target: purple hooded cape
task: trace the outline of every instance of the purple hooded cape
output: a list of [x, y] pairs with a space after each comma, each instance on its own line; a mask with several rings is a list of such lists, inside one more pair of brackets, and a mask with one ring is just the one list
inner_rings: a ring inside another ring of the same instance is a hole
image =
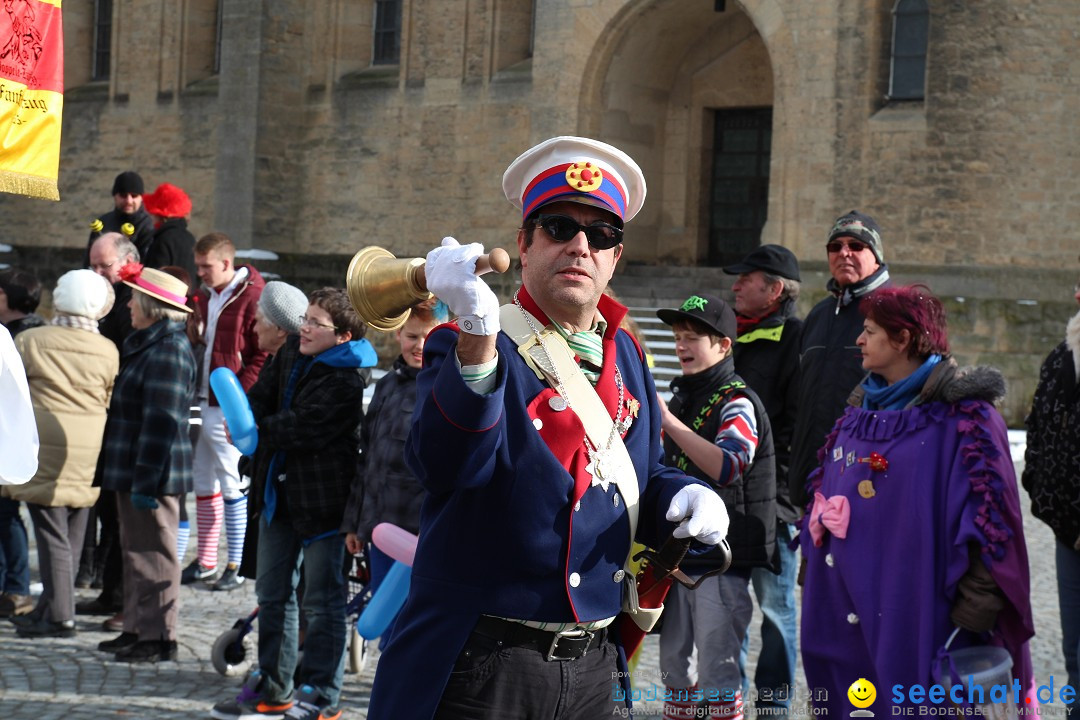
[[[847, 697], [848, 686], [861, 677], [876, 685], [877, 699], [870, 708], [878, 718], [891, 717], [894, 685], [904, 685], [904, 698], [910, 685], [932, 686], [934, 658], [955, 628], [949, 617], [959, 581], [969, 566], [968, 544], [981, 548], [981, 558], [1007, 600], [992, 632], [982, 641], [1005, 647], [1013, 658], [1012, 672], [1025, 692], [1032, 687], [1032, 671], [1027, 641], [1034, 634], [1029, 595], [1029, 570], [1016, 481], [1003, 420], [991, 404], [981, 400], [963, 400], [953, 404], [934, 402], [899, 411], [873, 411], [849, 407], [830, 434], [819, 456], [822, 465], [809, 476], [811, 500], [818, 491], [826, 498], [845, 496], [850, 506], [850, 519], [844, 539], [827, 530], [818, 547], [809, 533], [811, 515], [804, 516], [801, 545], [806, 567], [802, 598], [802, 649], [806, 678], [816, 706], [826, 706], [830, 717], [846, 717], [854, 709]], [[961, 631], [951, 649], [980, 642], [973, 634]], [[867, 460], [874, 451], [888, 460], [888, 469], [873, 469]], [[873, 483], [873, 497], [863, 497], [858, 488], [864, 479]]]

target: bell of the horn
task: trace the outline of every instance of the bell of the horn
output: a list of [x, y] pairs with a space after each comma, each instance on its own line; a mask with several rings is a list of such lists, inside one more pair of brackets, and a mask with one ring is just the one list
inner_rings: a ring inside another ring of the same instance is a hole
[[429, 299], [431, 295], [423, 286], [422, 270], [425, 264], [425, 258], [413, 258], [399, 259], [382, 247], [370, 246], [358, 251], [350, 263], [347, 274], [347, 292], [353, 307], [364, 321], [372, 328], [383, 331], [391, 331], [400, 328], [407, 320], [409, 308], [417, 303]]

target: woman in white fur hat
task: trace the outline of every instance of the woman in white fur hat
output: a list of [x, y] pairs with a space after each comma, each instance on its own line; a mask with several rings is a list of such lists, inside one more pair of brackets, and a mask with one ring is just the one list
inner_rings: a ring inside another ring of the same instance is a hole
[[107, 409], [120, 362], [115, 345], [98, 332], [98, 320], [112, 308], [115, 294], [110, 284], [91, 270], [73, 270], [61, 276], [54, 292], [55, 317], [50, 325], [26, 330], [14, 339], [24, 364], [40, 438], [39, 466], [36, 475], [25, 485], [4, 488], [5, 495], [26, 502], [35, 529], [43, 591], [33, 612], [13, 618], [20, 636], [75, 636], [74, 597], [75, 554], [81, 548], [89, 511], [100, 493], [92, 484], [103, 435]]

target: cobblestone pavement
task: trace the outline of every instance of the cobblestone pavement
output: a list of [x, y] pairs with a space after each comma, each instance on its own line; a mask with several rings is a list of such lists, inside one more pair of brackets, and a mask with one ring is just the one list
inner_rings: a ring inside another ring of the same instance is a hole
[[[238, 679], [219, 675], [210, 663], [210, 650], [216, 638], [255, 607], [253, 582], [230, 593], [211, 592], [204, 587], [184, 586], [181, 597], [178, 661], [146, 665], [131, 665], [115, 662], [110, 655], [96, 651], [97, 642], [116, 636], [99, 628], [103, 618], [77, 617], [79, 633], [76, 638], [29, 640], [18, 638], [11, 623], [0, 621], [0, 720], [48, 720], [64, 718], [123, 718], [155, 720], [208, 717], [211, 705], [236, 693]], [[1027, 516], [1024, 521], [1032, 569], [1032, 592], [1037, 634], [1031, 646], [1037, 680], [1045, 683], [1052, 674], [1057, 688], [1065, 681], [1065, 671], [1061, 652], [1052, 536], [1043, 524]], [[372, 656], [361, 674], [347, 674], [344, 690], [345, 718], [365, 718], [368, 695], [377, 658]], [[658, 677], [657, 640], [650, 635], [637, 674], [639, 678], [650, 679]], [[752, 626], [751, 661], [756, 657], [759, 639], [760, 616], [756, 610]], [[660, 717], [659, 703], [645, 703], [637, 715]], [[93, 596], [93, 591], [79, 591], [82, 600]], [[187, 558], [193, 557], [194, 537]], [[805, 687], [800, 665], [800, 683]], [[1022, 492], [1025, 509], [1028, 501]]]

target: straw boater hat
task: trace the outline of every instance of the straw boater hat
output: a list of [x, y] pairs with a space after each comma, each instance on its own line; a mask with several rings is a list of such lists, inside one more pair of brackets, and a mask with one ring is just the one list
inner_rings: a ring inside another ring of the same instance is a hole
[[175, 277], [159, 270], [151, 268], [145, 268], [137, 263], [129, 263], [120, 269], [119, 274], [122, 281], [135, 290], [146, 294], [177, 309], [190, 313], [193, 309], [186, 305], [188, 289], [187, 284]]
[[622, 222], [629, 222], [642, 207], [646, 194], [646, 183], [641, 169], [626, 153], [606, 143], [583, 137], [561, 136], [544, 141], [523, 153], [508, 167], [503, 176], [504, 194], [511, 203], [522, 210], [524, 220], [544, 205], [560, 201], [569, 201], [595, 206], [614, 213]]

